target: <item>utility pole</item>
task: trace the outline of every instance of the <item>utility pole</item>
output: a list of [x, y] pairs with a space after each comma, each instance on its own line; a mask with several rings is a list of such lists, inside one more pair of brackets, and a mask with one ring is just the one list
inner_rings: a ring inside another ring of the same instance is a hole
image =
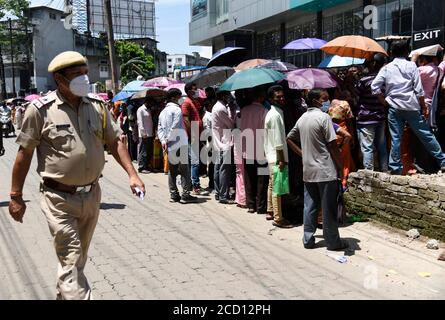
[[0, 87], [1, 91], [0, 100], [2, 101], [6, 99], [7, 97], [6, 92], [5, 73], [3, 61], [2, 48], [0, 42], [0, 82], [1, 86]]
[[15, 77], [14, 62], [13, 40], [12, 31], [12, 22], [11, 18], [8, 19], [9, 25], [10, 44], [11, 54], [11, 59], [12, 77], [12, 81], [13, 97], [16, 97]]
[[111, 4], [111, 0], [104, 0], [104, 6], [105, 14], [107, 25], [108, 43], [109, 51], [109, 56], [110, 60], [112, 77], [113, 93], [116, 94], [119, 86], [118, 81], [116, 59], [115, 48], [112, 17]]

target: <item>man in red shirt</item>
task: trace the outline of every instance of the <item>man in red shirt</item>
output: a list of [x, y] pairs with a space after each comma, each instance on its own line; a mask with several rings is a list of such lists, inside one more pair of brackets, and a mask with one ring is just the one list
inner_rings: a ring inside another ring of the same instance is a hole
[[208, 195], [209, 193], [201, 188], [200, 184], [199, 175], [200, 160], [199, 157], [200, 136], [203, 130], [203, 123], [200, 114], [201, 105], [198, 101], [199, 95], [197, 85], [193, 83], [189, 83], [185, 85], [185, 90], [187, 97], [181, 106], [184, 122], [184, 127], [187, 132], [189, 143], [189, 149], [191, 161], [191, 174], [193, 190], [193, 195]]

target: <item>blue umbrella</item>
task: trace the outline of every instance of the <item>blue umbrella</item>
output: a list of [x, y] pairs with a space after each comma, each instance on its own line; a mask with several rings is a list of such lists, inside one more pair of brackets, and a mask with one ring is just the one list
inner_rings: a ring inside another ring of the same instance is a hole
[[143, 85], [146, 82], [144, 81], [140, 81], [136, 80], [128, 83], [122, 90], [123, 91], [132, 92], [136, 92], [141, 91], [146, 89], [148, 88]]
[[113, 97], [112, 102], [115, 102], [129, 99], [134, 93], [135, 92], [122, 91]]
[[285, 76], [281, 73], [277, 71], [269, 69], [253, 68], [251, 69], [247, 69], [234, 74], [223, 83], [219, 89], [221, 91], [233, 91], [241, 89], [252, 88], [260, 85], [277, 82], [278, 81], [284, 80]]
[[207, 68], [215, 66], [230, 66], [228, 67], [234, 66], [245, 60], [246, 48], [240, 47], [227, 47], [220, 50], [213, 55], [207, 65]]
[[329, 56], [322, 61], [319, 65], [318, 67], [321, 68], [334, 68], [347, 67], [353, 65], [360, 65], [364, 63], [365, 59], [356, 58], [348, 57], [343, 57], [335, 55], [333, 56]]
[[328, 42], [321, 39], [315, 38], [303, 38], [301, 39], [295, 40], [287, 44], [283, 49], [292, 50], [310, 50], [319, 49]]

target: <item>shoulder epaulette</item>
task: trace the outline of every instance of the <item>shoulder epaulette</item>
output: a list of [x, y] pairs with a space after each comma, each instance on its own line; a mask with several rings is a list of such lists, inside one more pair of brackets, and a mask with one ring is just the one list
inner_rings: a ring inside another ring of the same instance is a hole
[[55, 101], [56, 99], [56, 97], [54, 96], [46, 96], [35, 100], [30, 104], [33, 105], [37, 107], [39, 109], [45, 106], [49, 105]]

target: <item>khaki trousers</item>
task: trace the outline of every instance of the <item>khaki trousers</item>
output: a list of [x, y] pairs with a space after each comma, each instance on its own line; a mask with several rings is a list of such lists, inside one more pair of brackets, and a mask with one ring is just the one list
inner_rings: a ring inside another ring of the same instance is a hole
[[92, 295], [91, 290], [87, 280], [84, 274], [84, 270], [87, 259], [87, 255], [91, 240], [98, 220], [99, 214], [101, 195], [101, 190], [99, 184], [95, 184], [89, 193], [79, 193], [73, 195], [56, 191], [43, 186], [41, 197], [41, 204], [42, 210], [46, 217], [51, 234], [54, 240], [54, 244], [57, 256], [59, 262], [57, 276], [57, 298], [67, 300], [92, 300]]
[[274, 163], [269, 163], [269, 173], [270, 171], [269, 177], [268, 196], [267, 207], [267, 211], [269, 212], [273, 212], [274, 222], [278, 223], [282, 222], [283, 218], [282, 213], [282, 209], [281, 196], [273, 196], [273, 169], [275, 165]]

